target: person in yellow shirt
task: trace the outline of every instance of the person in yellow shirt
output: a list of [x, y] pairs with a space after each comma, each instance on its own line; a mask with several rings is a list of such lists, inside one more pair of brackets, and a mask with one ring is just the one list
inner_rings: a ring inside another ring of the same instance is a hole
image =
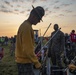
[[17, 33], [16, 42], [15, 56], [15, 60], [17, 64], [18, 70], [18, 75], [35, 75], [33, 71], [33, 66], [34, 64], [37, 69], [41, 67], [41, 65], [36, 56], [34, 52], [34, 34], [33, 30], [32, 25], [35, 25], [41, 21], [39, 20], [42, 20], [43, 15], [44, 17], [45, 11], [43, 8], [44, 7], [38, 6], [36, 8], [32, 7], [34, 8], [32, 9], [28, 18], [28, 19], [23, 22], [20, 26]]

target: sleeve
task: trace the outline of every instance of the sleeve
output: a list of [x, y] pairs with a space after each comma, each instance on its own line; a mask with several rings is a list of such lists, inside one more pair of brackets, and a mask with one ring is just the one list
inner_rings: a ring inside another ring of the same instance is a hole
[[76, 42], [76, 33], [75, 35], [75, 44]]
[[[52, 40], [50, 40], [49, 44], [48, 47], [48, 57], [51, 57], [51, 48]], [[50, 38], [51, 39], [52, 35], [52, 32]]]
[[39, 68], [41, 65], [38, 60], [34, 52], [34, 47], [33, 40], [31, 35], [31, 31], [28, 27], [27, 30], [23, 32], [22, 37], [23, 46], [22, 44], [23, 48], [23, 51], [24, 53], [28, 58], [29, 59], [33, 62], [36, 68]]
[[60, 36], [61, 36], [61, 53], [64, 52], [65, 42], [65, 37], [63, 31]]

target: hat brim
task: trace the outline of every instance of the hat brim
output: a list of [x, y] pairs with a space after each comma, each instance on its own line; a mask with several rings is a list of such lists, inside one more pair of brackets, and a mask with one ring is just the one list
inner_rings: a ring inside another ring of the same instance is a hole
[[[35, 10], [35, 11], [38, 15], [41, 21], [43, 22], [43, 21], [37, 10]], [[33, 9], [35, 9], [33, 5], [32, 4]]]

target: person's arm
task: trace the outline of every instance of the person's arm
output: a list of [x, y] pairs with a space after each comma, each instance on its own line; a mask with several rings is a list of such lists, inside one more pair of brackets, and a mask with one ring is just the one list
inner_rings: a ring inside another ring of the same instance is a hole
[[60, 42], [61, 46], [61, 53], [64, 52], [65, 42], [65, 37], [63, 32], [62, 31], [60, 37], [61, 41], [60, 39], [61, 44]]
[[[28, 27], [25, 33], [24, 31], [22, 37], [23, 46], [22, 44], [23, 48], [23, 51], [24, 53], [28, 58], [29, 59], [33, 62], [36, 68], [39, 68], [41, 65], [38, 60], [34, 52], [34, 41], [31, 36], [31, 31]], [[26, 52], [26, 50], [27, 50], [27, 51]]]
[[[51, 57], [51, 50], [52, 40], [50, 40], [48, 47], [48, 57]], [[51, 33], [50, 39], [51, 38], [53, 34]]]

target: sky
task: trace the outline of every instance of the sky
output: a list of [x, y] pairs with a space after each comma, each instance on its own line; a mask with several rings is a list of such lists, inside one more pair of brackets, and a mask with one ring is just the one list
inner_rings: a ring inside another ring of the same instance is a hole
[[45, 12], [45, 14], [43, 18], [42, 17], [43, 21], [43, 22], [38, 23], [35, 27], [33, 24], [33, 29], [37, 29], [39, 30], [39, 34], [41, 33], [42, 36], [51, 22], [51, 25], [47, 32], [45, 36], [50, 36], [52, 31], [53, 31], [53, 28], [54, 24], [58, 24], [59, 26], [60, 28], [61, 26], [61, 31], [65, 32], [63, 33], [67, 33], [69, 34], [73, 29], [76, 30], [76, 0], [0, 0], [0, 36], [6, 36], [10, 37], [16, 35], [19, 27], [22, 23], [23, 22], [28, 18], [31, 10], [33, 9], [32, 6], [33, 5], [34, 7], [41, 6], [44, 8]]

